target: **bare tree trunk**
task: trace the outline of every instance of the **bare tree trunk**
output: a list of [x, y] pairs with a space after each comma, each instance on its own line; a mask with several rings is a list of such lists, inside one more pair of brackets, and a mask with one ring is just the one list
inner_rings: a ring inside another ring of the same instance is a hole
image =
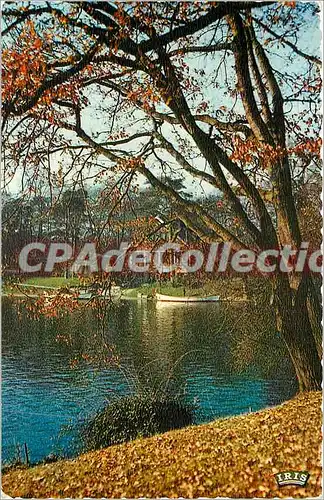
[[275, 303], [279, 330], [287, 347], [294, 366], [298, 380], [300, 391], [321, 390], [322, 374], [322, 368], [321, 361], [314, 336], [307, 306], [307, 301], [308, 289], [307, 282], [303, 283], [294, 297], [294, 292], [290, 287], [288, 276], [278, 275], [275, 280]]
[[323, 352], [322, 341], [323, 337], [322, 322], [321, 283], [317, 283], [312, 276], [308, 276], [309, 287], [309, 291], [308, 295], [307, 302], [308, 311], [313, 333], [315, 340], [319, 356], [322, 360]]

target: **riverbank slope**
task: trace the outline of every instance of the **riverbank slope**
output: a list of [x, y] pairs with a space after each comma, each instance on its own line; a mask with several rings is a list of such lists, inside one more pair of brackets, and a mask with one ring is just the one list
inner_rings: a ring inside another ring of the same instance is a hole
[[[318, 497], [321, 493], [321, 467], [320, 462], [321, 440], [321, 393], [314, 392], [301, 395], [277, 407], [241, 416], [218, 420], [208, 424], [191, 427], [111, 447], [82, 455], [74, 460], [68, 460], [27, 469], [12, 470], [3, 476], [2, 487], [4, 492], [11, 496], [42, 498], [55, 497], [68, 498], [85, 497], [132, 498], [183, 497], [187, 498], [224, 496], [229, 497]], [[311, 475], [305, 488], [293, 486], [278, 487], [274, 477], [275, 473], [290, 470], [307, 470]]]

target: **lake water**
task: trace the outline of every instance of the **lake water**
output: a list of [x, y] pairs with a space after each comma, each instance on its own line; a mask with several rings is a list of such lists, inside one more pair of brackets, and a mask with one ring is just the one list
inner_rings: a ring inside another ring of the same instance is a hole
[[[33, 320], [28, 317], [22, 302], [4, 298], [2, 309], [2, 432], [2, 456], [5, 461], [13, 457], [17, 444], [27, 443], [31, 461], [35, 462], [54, 452], [64, 452], [65, 438], [59, 438], [62, 427], [96, 411], [115, 394], [125, 394], [134, 389], [134, 381], [141, 386], [168, 386], [171, 391], [183, 394], [189, 401], [195, 401], [199, 407], [197, 422], [206, 422], [220, 417], [239, 414], [277, 404], [291, 397], [297, 390], [294, 372], [282, 342], [266, 314], [247, 314], [247, 305], [230, 306], [219, 304], [159, 305], [134, 301], [122, 301], [111, 309], [100, 326], [92, 311], [77, 312], [61, 319], [45, 319]], [[118, 355], [120, 368], [99, 362], [107, 353], [103, 344], [114, 347], [114, 353]], [[99, 359], [72, 367], [70, 361], [82, 354], [91, 355], [100, 353]]]

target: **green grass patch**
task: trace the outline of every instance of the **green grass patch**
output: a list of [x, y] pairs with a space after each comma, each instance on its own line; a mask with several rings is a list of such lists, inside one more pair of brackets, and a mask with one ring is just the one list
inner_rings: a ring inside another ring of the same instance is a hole
[[57, 277], [48, 276], [50, 277], [37, 277], [29, 278], [23, 282], [24, 284], [50, 287], [54, 287], [59, 288], [65, 286], [76, 286], [80, 285], [80, 281], [77, 277], [73, 278]]
[[[34, 277], [19, 281], [18, 279], [7, 282], [2, 283], [1, 291], [2, 295], [20, 295], [20, 294], [28, 291], [28, 293], [36, 294], [42, 292], [42, 286], [45, 290], [49, 288], [56, 289], [63, 287], [81, 286], [80, 280], [76, 277], [74, 278], [54, 277], [50, 276], [48, 277]], [[21, 287], [18, 285], [22, 285]]]

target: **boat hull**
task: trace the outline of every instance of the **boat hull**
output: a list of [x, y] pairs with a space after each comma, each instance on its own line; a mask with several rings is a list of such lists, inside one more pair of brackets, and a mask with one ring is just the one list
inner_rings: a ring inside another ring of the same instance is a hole
[[93, 298], [99, 298], [107, 300], [119, 299], [121, 295], [121, 288], [117, 286], [113, 286], [110, 290], [111, 291], [107, 290], [102, 291], [102, 290], [97, 291], [81, 290], [77, 298], [80, 300], [89, 300]]
[[156, 293], [156, 299], [158, 302], [162, 302], [183, 303], [200, 303], [213, 302], [217, 302], [221, 301], [219, 296], [199, 297], [184, 297], [186, 296], [181, 297], [169, 296]]

